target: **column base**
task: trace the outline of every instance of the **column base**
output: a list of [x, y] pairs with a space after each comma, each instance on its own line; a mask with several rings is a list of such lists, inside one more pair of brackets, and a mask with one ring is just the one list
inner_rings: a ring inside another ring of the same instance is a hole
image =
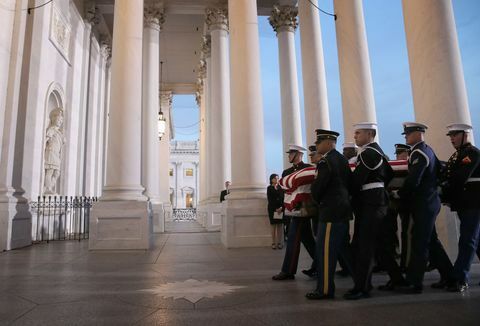
[[150, 202], [140, 201], [115, 201], [101, 200], [93, 205], [90, 218], [89, 250], [148, 250], [150, 246], [150, 238], [152, 227], [152, 206]]
[[161, 203], [154, 203], [152, 204], [153, 210], [153, 232], [156, 233], [161, 233], [165, 232], [165, 221], [168, 221], [172, 219], [172, 207], [170, 203], [163, 203], [159, 202]]
[[216, 197], [212, 197], [208, 199], [206, 212], [204, 226], [208, 231], [220, 231], [222, 223], [222, 216], [221, 218], [223, 207], [223, 203], [220, 203]]
[[249, 199], [246, 194], [236, 196], [232, 196], [224, 202], [222, 214], [221, 243], [227, 248], [254, 247], [262, 247], [271, 245], [271, 228], [269, 222], [267, 208], [267, 201], [265, 195], [261, 198], [260, 194], [256, 193]]
[[32, 244], [32, 216], [29, 210], [29, 205], [27, 200], [23, 197], [16, 197], [9, 194], [1, 195], [0, 204], [0, 252], [25, 247]]
[[205, 228], [206, 226], [207, 217], [208, 213], [208, 205], [206, 201], [205, 200], [201, 200], [203, 201], [200, 201], [196, 209], [196, 219], [199, 224], [203, 227]]

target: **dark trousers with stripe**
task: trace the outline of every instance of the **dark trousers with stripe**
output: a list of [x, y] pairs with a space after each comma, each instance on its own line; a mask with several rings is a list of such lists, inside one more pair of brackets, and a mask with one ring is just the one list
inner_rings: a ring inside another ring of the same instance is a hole
[[378, 249], [380, 252], [379, 256], [380, 256], [383, 266], [389, 275], [392, 282], [396, 284], [401, 283], [403, 280], [401, 269], [396, 260], [396, 236], [397, 230], [396, 226], [397, 222], [398, 211], [391, 207], [389, 207], [386, 217], [382, 220], [379, 234]]
[[473, 259], [475, 255], [475, 251], [479, 252], [478, 249], [480, 226], [480, 209], [466, 209], [457, 211], [460, 221], [460, 236], [458, 246], [458, 255], [454, 265], [454, 277], [456, 281], [468, 283], [468, 274]]
[[318, 278], [317, 283], [317, 291], [322, 294], [326, 295], [333, 296], [335, 291], [334, 275], [338, 258], [342, 257], [347, 266], [347, 270], [351, 268], [351, 257], [349, 256], [348, 249], [345, 244], [345, 240], [348, 236], [348, 230], [349, 228], [348, 221], [343, 222], [329, 223], [319, 222], [317, 235], [316, 250], [316, 257]]
[[[313, 261], [315, 257], [315, 242], [311, 227], [311, 222], [309, 218], [301, 217], [292, 217], [290, 223], [288, 233], [288, 237], [284, 260], [282, 267], [282, 272], [293, 275], [296, 274], [300, 250], [300, 243], [303, 243]], [[312, 261], [312, 267], [314, 267], [313, 263]]]
[[362, 205], [355, 210], [355, 215], [354, 234], [352, 242], [352, 247], [354, 258], [354, 274], [353, 276], [355, 285], [354, 290], [369, 293], [372, 287], [371, 282], [372, 271], [374, 266], [376, 245], [382, 221], [387, 212], [387, 206]]

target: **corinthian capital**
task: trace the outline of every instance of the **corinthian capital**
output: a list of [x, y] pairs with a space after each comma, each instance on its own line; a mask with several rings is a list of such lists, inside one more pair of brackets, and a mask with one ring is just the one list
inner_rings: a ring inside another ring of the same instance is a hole
[[164, 15], [164, 11], [162, 7], [159, 2], [150, 0], [151, 1], [145, 1], [144, 12], [144, 27], [148, 27], [161, 31], [162, 25], [164, 23], [165, 19]]
[[211, 39], [210, 35], [204, 35], [202, 38], [202, 49], [203, 57], [207, 58], [210, 57], [211, 53]]
[[269, 18], [270, 25], [271, 25], [276, 33], [284, 31], [294, 32], [298, 25], [297, 17], [298, 11], [297, 7], [291, 6], [283, 6], [275, 5]]
[[209, 29], [210, 30], [214, 30], [221, 29], [227, 31], [228, 31], [228, 12], [226, 8], [221, 8], [217, 7], [215, 8], [207, 8], [206, 11], [206, 23]]

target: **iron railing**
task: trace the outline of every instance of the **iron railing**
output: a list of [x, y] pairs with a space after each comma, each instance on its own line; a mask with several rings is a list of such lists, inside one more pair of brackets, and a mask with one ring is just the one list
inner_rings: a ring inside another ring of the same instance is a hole
[[93, 203], [97, 201], [97, 197], [75, 196], [39, 196], [37, 201], [30, 203], [32, 214], [37, 216], [32, 219], [32, 239], [34, 243], [38, 242], [47, 241], [45, 242], [60, 240], [81, 240], [89, 238], [89, 227], [90, 209]]
[[174, 207], [173, 212], [173, 221], [192, 221], [196, 220], [196, 208], [183, 208], [179, 209]]

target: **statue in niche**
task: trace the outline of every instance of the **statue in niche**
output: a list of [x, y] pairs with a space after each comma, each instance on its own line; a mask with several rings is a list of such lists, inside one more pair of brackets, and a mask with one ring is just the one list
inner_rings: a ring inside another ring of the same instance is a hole
[[60, 108], [54, 108], [50, 114], [50, 123], [46, 131], [46, 138], [44, 164], [45, 173], [44, 186], [44, 194], [56, 194], [56, 189], [57, 179], [59, 178], [62, 158], [62, 148], [65, 142], [62, 126], [63, 126], [63, 110]]

